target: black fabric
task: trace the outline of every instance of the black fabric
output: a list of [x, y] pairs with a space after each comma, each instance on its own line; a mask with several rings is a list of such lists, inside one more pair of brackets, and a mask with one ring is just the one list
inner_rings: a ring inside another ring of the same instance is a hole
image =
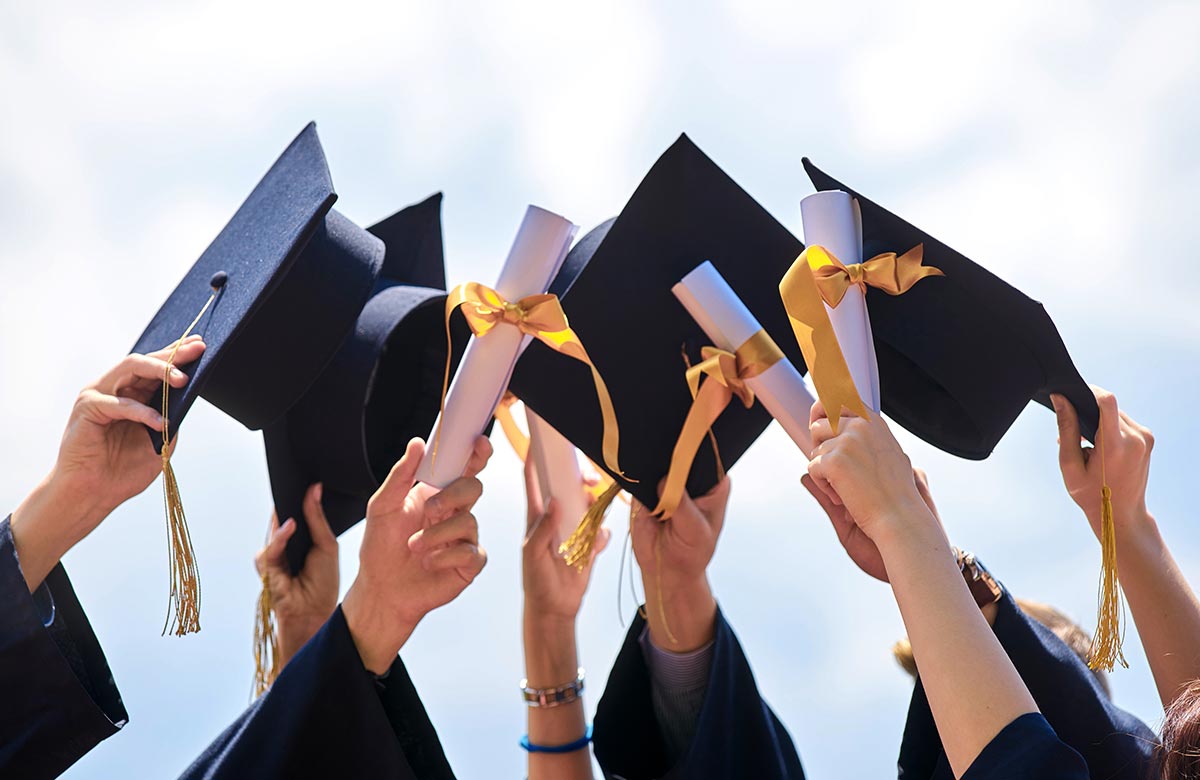
[[288, 662], [272, 687], [219, 736], [181, 776], [188, 779], [297, 778], [386, 778], [397, 780], [453, 777], [438, 740], [401, 661], [397, 659], [382, 685], [363, 667], [340, 606], [316, 635]]
[[[1134, 716], [1116, 707], [1108, 698], [1089, 669], [1070, 648], [1049, 629], [1023, 613], [1011, 597], [1006, 595], [999, 603], [993, 630], [1025, 683], [1044, 717], [1062, 742], [1084, 758], [1090, 777], [1096, 780], [1146, 780], [1152, 762], [1153, 750], [1158, 740], [1152, 730]], [[918, 678], [914, 691], [900, 751], [899, 776], [905, 780], [948, 779], [952, 777], [923, 686]]]
[[[363, 518], [368, 501], [414, 436], [427, 438], [436, 419], [447, 358], [447, 341], [444, 319], [445, 291], [419, 285], [424, 282], [444, 282], [440, 213], [440, 193], [404, 209], [369, 229], [387, 242], [383, 275], [358, 315], [355, 325], [327, 366], [282, 419], [264, 429], [264, 441], [277, 517], [281, 523], [295, 517], [298, 530], [288, 542], [287, 553], [292, 572], [298, 572], [311, 545], [311, 532], [303, 520], [302, 503], [308, 486], [318, 481], [323, 484], [323, 508], [334, 533], [341, 534]], [[460, 314], [451, 321], [451, 371], [460, 360], [471, 334]]]
[[984, 749], [963, 775], [962, 780], [1012, 780], [1016, 778], [1023, 780], [1089, 780], [1088, 767], [1079, 754], [1061, 741], [1041, 714], [1030, 713], [1019, 717], [1003, 729]]
[[702, 778], [715, 780], [748, 778], [801, 780], [805, 776], [791, 736], [760, 695], [748, 661], [731, 627], [718, 609], [712, 665], [707, 690], [692, 742], [682, 757], [672, 765], [668, 759], [662, 733], [654, 714], [650, 675], [638, 640], [646, 624], [639, 614], [630, 627], [595, 713], [593, 751], [606, 777], [639, 780], [654, 778]]
[[[61, 563], [54, 569], [38, 589], [39, 600], [31, 596], [19, 566], [8, 520], [0, 521], [0, 689], [3, 705], [0, 709], [0, 778], [55, 778], [95, 746], [119, 730], [129, 719], [102, 651]], [[37, 600], [52, 606], [53, 621], [46, 627], [44, 611], [38, 608]]]
[[939, 268], [946, 276], [926, 278], [898, 297], [868, 286], [867, 301], [876, 349], [883, 411], [915, 435], [956, 456], [972, 459], [986, 458], [1032, 398], [1050, 409], [1050, 393], [1063, 393], [1079, 412], [1082, 431], [1091, 440], [1100, 418], [1095, 398], [1074, 365], [1055, 326], [1042, 305], [971, 260], [829, 176], [804, 159], [805, 167], [817, 190], [842, 190], [857, 198], [861, 209], [864, 259], [883, 252], [903, 253], [918, 244], [924, 244], [924, 265]]
[[[205, 337], [207, 351], [188, 369], [189, 384], [169, 391], [168, 418], [176, 431], [196, 397], [203, 397], [252, 430], [278, 420], [312, 383], [349, 331], [375, 283], [384, 258], [384, 243], [331, 208], [336, 198], [315, 125], [310, 123], [289, 145], [161, 307], [131, 351], [153, 352], [179, 339], [213, 292], [210, 282], [220, 272], [228, 279], [193, 331]], [[156, 447], [161, 447], [161, 435], [151, 431]]]
[[[692, 400], [685, 379], [684, 348], [694, 360], [709, 339], [672, 293], [670, 288], [702, 262], [710, 260], [793, 363], [802, 372], [805, 365], [778, 292], [778, 282], [802, 250], [802, 244], [684, 135], [657, 160], [615, 221], [601, 225], [576, 243], [550, 289], [559, 294], [570, 322], [608, 386], [621, 429], [620, 466], [636, 483], [613, 474], [622, 487], [650, 507], [658, 504], [657, 485], [668, 470], [671, 454]], [[534, 341], [518, 361], [509, 387], [525, 404], [602, 466], [603, 425], [590, 371], [583, 364]], [[732, 402], [713, 427], [724, 467], [730, 468], [770, 423], [770, 416], [759, 404], [748, 410]], [[706, 439], [697, 455], [686, 487], [690, 495], [706, 494], [717, 481], [716, 459]]]

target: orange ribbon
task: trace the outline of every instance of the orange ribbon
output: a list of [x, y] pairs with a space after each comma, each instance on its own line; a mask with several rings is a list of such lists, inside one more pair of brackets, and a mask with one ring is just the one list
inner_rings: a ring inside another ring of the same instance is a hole
[[805, 252], [822, 299], [833, 309], [838, 306], [852, 285], [864, 290], [870, 286], [895, 296], [905, 293], [921, 280], [931, 276], [945, 276], [940, 269], [923, 266], [923, 244], [919, 244], [900, 256], [892, 252], [879, 254], [860, 264], [845, 265], [827, 249], [818, 245], [809, 246]]
[[[527, 296], [514, 303], [507, 301], [495, 289], [473, 282], [457, 286], [448, 294], [445, 311], [448, 350], [440, 410], [444, 411], [449, 382], [451, 346], [450, 333], [450, 319], [456, 309], [461, 309], [473, 335], [482, 338], [500, 324], [512, 325], [521, 332], [542, 342], [555, 351], [586, 364], [591, 370], [603, 421], [603, 436], [602, 453], [605, 464], [613, 473], [622, 474], [618, 464], [619, 434], [616, 416], [607, 387], [576, 334], [570, 327], [558, 297], [552, 294], [539, 294]], [[435, 436], [434, 453], [436, 458], [437, 441]]]
[[[658, 504], [651, 512], [657, 516], [668, 517], [677, 509], [686, 488], [686, 482], [699, 447], [713, 424], [735, 396], [749, 409], [754, 403], [754, 393], [745, 381], [761, 374], [783, 357], [783, 353], [765, 331], [760, 329], [732, 353], [711, 346], [702, 349], [703, 361], [687, 369], [686, 378], [693, 401], [674, 448], [666, 481]], [[717, 453], [718, 471], [724, 473]]]
[[522, 462], [526, 461], [530, 445], [530, 437], [518, 425], [512, 413], [511, 408], [518, 399], [512, 392], [506, 392], [494, 414], [512, 448]]
[[867, 410], [855, 386], [826, 309], [822, 295], [808, 256], [810, 252], [818, 251], [828, 257], [833, 257], [819, 247], [811, 246], [801, 253], [779, 284], [781, 297], [819, 398], [836, 434], [843, 406], [859, 417], [867, 417]]

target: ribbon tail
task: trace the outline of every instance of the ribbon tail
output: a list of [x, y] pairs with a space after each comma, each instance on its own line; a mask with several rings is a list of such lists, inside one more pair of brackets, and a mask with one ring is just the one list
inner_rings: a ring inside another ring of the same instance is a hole
[[499, 423], [507, 439], [515, 452], [522, 462], [527, 459], [530, 445], [530, 438], [521, 430], [512, 413], [510, 404], [502, 402], [493, 415]]
[[678, 507], [686, 488], [686, 482], [699, 447], [713, 424], [732, 399], [732, 392], [723, 385], [711, 379], [702, 383], [699, 391], [688, 413], [674, 448], [665, 484], [658, 504], [651, 513], [663, 519], [669, 518]]
[[864, 418], [868, 416], [866, 407], [859, 395], [842, 352], [809, 263], [806, 250], [793, 264], [779, 284], [780, 294], [818, 395], [835, 433], [838, 429], [842, 408]]

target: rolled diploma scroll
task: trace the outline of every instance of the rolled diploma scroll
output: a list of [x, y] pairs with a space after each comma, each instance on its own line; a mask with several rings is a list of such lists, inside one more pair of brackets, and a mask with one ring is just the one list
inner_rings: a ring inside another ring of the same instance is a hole
[[[472, 338], [450, 386], [443, 411], [436, 422], [416, 478], [420, 481], [439, 490], [462, 475], [472, 452], [475, 440], [485, 429], [505, 391], [518, 356], [531, 339], [510, 324], [500, 323], [483, 337]], [[529, 206], [494, 289], [506, 300], [513, 303], [526, 296], [545, 292], [561, 266], [578, 227], [564, 218], [535, 206]], [[433, 445], [437, 441], [436, 460]]]
[[[864, 293], [858, 286], [851, 286], [837, 308], [825, 306], [856, 387], [864, 403], [876, 413], [880, 412], [880, 393], [875, 348]], [[846, 265], [862, 262], [861, 218], [857, 204], [849, 194], [841, 191], [822, 191], [804, 198], [800, 203], [805, 245], [822, 245]]]
[[533, 459], [544, 507], [553, 496], [561, 510], [563, 528], [570, 530], [581, 521], [589, 506], [574, 445], [543, 419], [527, 408], [526, 409], [530, 440], [529, 456]]
[[[714, 346], [732, 353], [763, 327], [711, 263], [706, 260], [672, 287], [672, 291], [712, 341]], [[771, 415], [775, 418], [807, 458], [812, 448], [809, 426], [809, 414], [814, 401], [801, 375], [785, 356], [758, 376], [746, 379], [746, 384]]]

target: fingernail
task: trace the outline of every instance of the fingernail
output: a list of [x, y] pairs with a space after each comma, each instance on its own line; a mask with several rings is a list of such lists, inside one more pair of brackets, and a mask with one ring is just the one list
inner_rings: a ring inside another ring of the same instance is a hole
[[418, 532], [408, 539], [408, 545], [411, 552], [419, 552], [423, 549], [425, 545], [422, 532]]
[[186, 379], [186, 375], [181, 371], [172, 367], [171, 374], [172, 379], [178, 380], [182, 379]]
[[317, 501], [321, 501], [323, 496], [323, 483], [317, 483], [315, 491], [315, 497]]

